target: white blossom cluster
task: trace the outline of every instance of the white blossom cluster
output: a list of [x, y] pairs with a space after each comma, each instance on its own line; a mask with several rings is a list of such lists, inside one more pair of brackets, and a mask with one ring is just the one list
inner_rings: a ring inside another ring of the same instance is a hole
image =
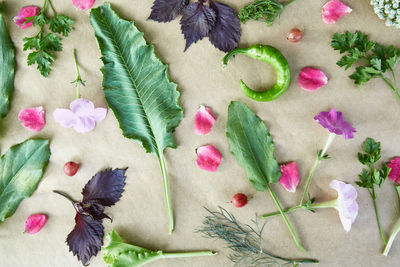
[[374, 8], [374, 11], [380, 19], [385, 20], [385, 24], [388, 26], [394, 26], [399, 29], [400, 29], [400, 0], [371, 0], [370, 3]]

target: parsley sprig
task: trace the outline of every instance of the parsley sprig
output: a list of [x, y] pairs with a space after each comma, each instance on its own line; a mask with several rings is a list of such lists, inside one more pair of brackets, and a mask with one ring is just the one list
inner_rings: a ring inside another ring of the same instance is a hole
[[[27, 64], [32, 65], [37, 64], [37, 68], [40, 72], [42, 76], [47, 77], [50, 73], [52, 64], [55, 60], [54, 52], [62, 51], [61, 37], [56, 34], [60, 34], [65, 37], [73, 30], [72, 26], [75, 21], [67, 16], [58, 14], [55, 10], [50, 0], [45, 0], [41, 11], [37, 16], [26, 18], [26, 23], [32, 21], [34, 26], [39, 26], [40, 30], [34, 37], [27, 37], [23, 39], [24, 44], [23, 49], [26, 50], [32, 50], [27, 59]], [[48, 3], [54, 15], [50, 17], [45, 14]], [[46, 24], [51, 32], [46, 33], [45, 28]]]
[[[347, 70], [356, 62], [362, 64], [356, 68], [354, 73], [349, 76], [360, 88], [362, 86], [370, 80], [374, 78], [380, 78], [392, 89], [400, 101], [400, 96], [399, 89], [394, 69], [400, 60], [400, 48], [395, 48], [393, 45], [389, 46], [385, 46], [369, 40], [369, 36], [359, 31], [357, 31], [353, 34], [348, 31], [342, 34], [336, 33], [333, 35], [331, 45], [334, 50], [339, 50], [340, 54], [345, 54], [337, 63], [338, 66], [343, 67]], [[389, 72], [389, 77], [387, 77], [386, 72]]]
[[375, 167], [376, 163], [381, 159], [381, 148], [380, 143], [371, 138], [367, 138], [364, 143], [362, 147], [364, 153], [358, 153], [358, 158], [359, 162], [367, 167], [363, 169], [359, 176], [360, 181], [357, 181], [356, 184], [361, 187], [366, 188], [370, 194], [372, 198], [376, 215], [378, 226], [383, 243], [386, 245], [386, 241], [384, 233], [382, 229], [377, 203], [376, 201], [378, 194], [376, 187], [380, 189], [383, 184], [388, 176], [391, 169], [387, 166], [386, 162], [382, 164], [380, 169]]

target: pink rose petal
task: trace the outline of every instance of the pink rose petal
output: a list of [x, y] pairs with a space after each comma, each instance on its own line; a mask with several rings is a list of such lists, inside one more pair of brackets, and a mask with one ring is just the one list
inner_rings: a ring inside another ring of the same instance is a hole
[[221, 154], [214, 146], [210, 145], [205, 145], [207, 146], [202, 146], [197, 149], [197, 153], [198, 157], [196, 161], [198, 167], [204, 170], [211, 172], [216, 172], [221, 162], [222, 156]]
[[386, 165], [391, 168], [391, 170], [388, 176], [391, 180], [400, 184], [400, 157], [395, 157]]
[[352, 13], [352, 9], [348, 6], [339, 0], [331, 0], [325, 4], [322, 8], [322, 20], [327, 24], [333, 24], [337, 22], [339, 18], [346, 14]]
[[201, 105], [195, 115], [194, 122], [194, 130], [195, 134], [199, 135], [203, 135], [208, 133], [210, 132], [212, 127], [216, 120], [212, 113], [210, 109], [206, 107]]
[[47, 221], [47, 216], [44, 214], [32, 214], [34, 215], [30, 215], [26, 220], [25, 225], [25, 231], [23, 232], [30, 234], [34, 234], [38, 232], [43, 228]]
[[77, 8], [81, 10], [86, 10], [92, 7], [95, 1], [96, 0], [72, 0], [72, 2], [75, 8]]
[[35, 6], [26, 6], [22, 8], [21, 9], [19, 12], [13, 19], [17, 26], [23, 29], [31, 27], [33, 25], [33, 21], [26, 23], [25, 24], [27, 16], [28, 17], [33, 17], [39, 14], [41, 10], [39, 7]]
[[27, 129], [34, 132], [38, 132], [42, 130], [45, 124], [45, 112], [43, 108], [44, 107], [35, 107], [33, 108], [28, 108], [24, 109], [19, 113], [18, 118], [22, 125], [23, 126]]
[[291, 192], [295, 192], [297, 187], [299, 183], [299, 178], [300, 180], [298, 166], [296, 162], [291, 162], [289, 163], [280, 165], [280, 168], [282, 175], [279, 181], [279, 182], [287, 191]]
[[303, 89], [307, 91], [315, 91], [324, 86], [328, 83], [328, 79], [324, 72], [321, 70], [314, 68], [310, 67], [306, 67], [301, 70], [301, 71], [299, 75], [298, 82], [299, 86]]

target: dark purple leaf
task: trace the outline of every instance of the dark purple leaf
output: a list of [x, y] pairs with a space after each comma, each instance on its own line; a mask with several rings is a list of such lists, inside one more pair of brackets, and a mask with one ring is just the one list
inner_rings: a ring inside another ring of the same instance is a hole
[[211, 43], [217, 48], [225, 52], [228, 52], [233, 49], [237, 47], [241, 34], [240, 23], [238, 17], [233, 8], [218, 2], [209, 0], [210, 6], [216, 13], [216, 21], [215, 25], [209, 33], [208, 36]]
[[111, 206], [118, 202], [121, 197], [124, 190], [125, 182], [126, 177], [125, 176], [126, 169], [116, 169], [112, 170], [108, 169], [97, 173], [97, 174], [90, 179], [90, 180], [85, 186], [82, 192], [83, 196], [82, 204], [84, 204], [90, 201], [95, 201], [100, 204], [104, 206]]
[[203, 38], [207, 36], [210, 31], [215, 24], [216, 20], [216, 15], [213, 9], [207, 6], [204, 6], [203, 1], [199, 1], [201, 2], [189, 4], [182, 12], [182, 17], [180, 22], [181, 26], [181, 30], [183, 34], [186, 41], [185, 50], [193, 43], [195, 43]]
[[105, 207], [97, 201], [95, 200], [90, 200], [86, 202], [85, 203], [81, 202], [75, 204], [78, 212], [79, 213], [92, 216], [95, 220], [101, 220], [105, 218], [112, 220], [109, 216], [104, 213]]
[[189, 2], [189, 0], [155, 0], [152, 7], [152, 11], [148, 19], [153, 20], [159, 22], [168, 22], [174, 19], [181, 13], [183, 9]]
[[97, 221], [90, 216], [77, 213], [75, 217], [75, 221], [76, 225], [67, 238], [67, 243], [71, 252], [75, 255], [77, 255], [78, 260], [82, 262], [85, 266], [91, 257], [96, 255], [100, 250], [103, 243], [104, 229], [101, 221]]

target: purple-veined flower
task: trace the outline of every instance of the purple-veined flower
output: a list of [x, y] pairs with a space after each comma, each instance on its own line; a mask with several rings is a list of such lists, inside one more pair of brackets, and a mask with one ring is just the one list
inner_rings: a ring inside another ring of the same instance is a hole
[[355, 127], [354, 129], [351, 124], [345, 121], [344, 121], [342, 112], [337, 112], [336, 109], [332, 109], [328, 112], [321, 112], [316, 116], [314, 118], [322, 127], [327, 128], [330, 132], [335, 134], [338, 135], [343, 135], [345, 140], [346, 139], [351, 139], [355, 136], [352, 134], [356, 131]]
[[35, 6], [26, 6], [22, 8], [21, 8], [17, 15], [13, 18], [13, 19], [17, 26], [23, 29], [31, 27], [33, 24], [33, 22], [32, 21], [25, 23], [27, 21], [26, 18], [29, 17], [33, 17], [39, 14], [41, 10], [39, 7]]
[[93, 103], [91, 101], [81, 98], [71, 101], [70, 109], [62, 109], [58, 108], [54, 111], [53, 115], [56, 121], [64, 127], [69, 128], [73, 127], [76, 131], [81, 133], [88, 132], [94, 129], [97, 121], [103, 121], [107, 113], [107, 109], [103, 108], [95, 108]]

